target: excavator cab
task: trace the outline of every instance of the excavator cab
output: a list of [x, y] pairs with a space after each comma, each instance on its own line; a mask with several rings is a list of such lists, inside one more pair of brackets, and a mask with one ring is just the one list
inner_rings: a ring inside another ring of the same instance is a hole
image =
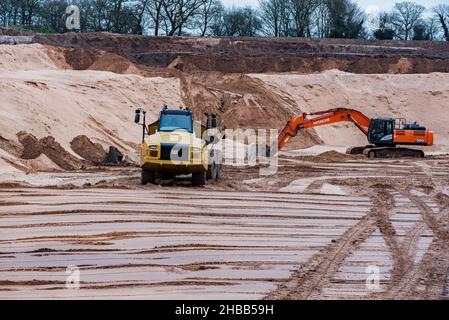
[[392, 118], [374, 118], [371, 122], [369, 127], [368, 134], [368, 139], [371, 144], [378, 146], [393, 146], [396, 144], [393, 142], [394, 136], [395, 120]]

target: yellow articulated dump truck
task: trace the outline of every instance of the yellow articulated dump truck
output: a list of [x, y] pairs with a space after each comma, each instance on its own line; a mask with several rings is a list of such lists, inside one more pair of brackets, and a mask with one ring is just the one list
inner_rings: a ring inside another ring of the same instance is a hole
[[192, 112], [188, 108], [170, 109], [165, 105], [160, 114], [159, 119], [146, 126], [146, 112], [140, 108], [135, 111], [135, 123], [143, 126], [142, 141], [140, 152], [141, 180], [142, 184], [155, 183], [158, 178], [171, 178], [177, 175], [192, 174], [192, 185], [199, 186], [205, 185], [207, 179], [219, 180], [223, 177], [222, 152], [217, 149], [219, 132], [216, 115], [206, 113], [207, 125], [202, 125], [199, 121], [194, 121]]

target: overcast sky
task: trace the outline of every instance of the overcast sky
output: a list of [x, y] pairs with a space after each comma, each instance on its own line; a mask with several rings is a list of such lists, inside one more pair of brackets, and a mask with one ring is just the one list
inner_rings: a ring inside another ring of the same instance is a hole
[[[391, 9], [394, 3], [401, 1], [381, 0], [356, 0], [355, 2], [359, 3], [359, 5], [369, 13], [371, 13], [382, 10], [387, 10]], [[257, 6], [259, 0], [222, 0], [225, 5], [245, 6], [246, 5]], [[449, 0], [417, 0], [413, 1], [429, 8], [441, 3], [447, 3]]]

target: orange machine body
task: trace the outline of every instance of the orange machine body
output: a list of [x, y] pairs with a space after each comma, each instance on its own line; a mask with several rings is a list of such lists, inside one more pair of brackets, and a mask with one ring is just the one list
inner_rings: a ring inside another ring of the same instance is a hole
[[432, 146], [434, 143], [434, 135], [433, 131], [421, 130], [394, 130], [393, 143], [399, 145], [417, 145]]
[[291, 116], [286, 125], [280, 133], [278, 139], [278, 151], [283, 148], [290, 138], [295, 137], [301, 129], [309, 128], [327, 125], [340, 122], [351, 122], [367, 136], [368, 142], [375, 146], [394, 147], [398, 145], [432, 146], [434, 142], [434, 133], [416, 123], [408, 125], [405, 119], [382, 118], [369, 118], [359, 111], [345, 108], [338, 108], [317, 112]]

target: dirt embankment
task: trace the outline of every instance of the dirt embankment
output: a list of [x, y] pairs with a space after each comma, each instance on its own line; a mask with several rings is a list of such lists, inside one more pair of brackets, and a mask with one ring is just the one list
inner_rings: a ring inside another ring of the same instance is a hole
[[[143, 76], [163, 75], [165, 77], [173, 75], [180, 79], [182, 98], [183, 103], [192, 109], [197, 119], [204, 120], [204, 112], [214, 112], [218, 114], [225, 128], [277, 129], [283, 126], [294, 111], [298, 110], [296, 102], [286, 96], [274, 91], [262, 81], [243, 74], [226, 74], [219, 72], [205, 72], [198, 70], [189, 63], [185, 64], [181, 58], [176, 59], [162, 72], [158, 72], [144, 65], [132, 63], [122, 50], [118, 53], [113, 53], [98, 49], [76, 48], [66, 48], [46, 47], [51, 60], [59, 67], [80, 70], [110, 71], [119, 74], [135, 74]], [[321, 142], [312, 131], [301, 133], [300, 143], [295, 143], [296, 147], [308, 147]]]
[[[264, 82], [247, 75], [240, 75], [215, 73], [196, 72], [189, 74], [184, 73], [181, 77], [182, 101], [193, 110], [196, 118], [204, 119], [204, 112], [214, 112], [218, 114], [224, 128], [235, 129], [278, 129], [283, 127], [291, 115], [299, 109], [295, 101], [278, 91], [274, 90]], [[300, 148], [306, 148], [322, 142], [312, 129], [306, 132], [301, 132], [299, 138], [295, 141], [294, 146]]]
[[79, 159], [75, 157], [65, 150], [60, 144], [56, 142], [54, 137], [49, 136], [41, 139], [37, 139], [36, 137], [31, 134], [24, 132], [19, 132], [17, 136], [20, 142], [23, 146], [23, 151], [21, 157], [23, 159], [34, 159], [38, 158], [42, 154], [44, 154], [56, 164], [63, 169], [68, 170], [80, 170], [83, 166], [83, 162]]
[[[58, 46], [43, 46], [39, 44], [1, 47], [0, 51], [5, 58], [0, 62], [0, 70], [4, 75], [1, 80], [0, 95], [4, 102], [5, 121], [0, 121], [5, 130], [1, 133], [6, 140], [13, 141], [15, 132], [25, 130], [37, 137], [54, 136], [64, 150], [74, 150], [73, 154], [92, 162], [98, 162], [104, 155], [104, 150], [113, 144], [126, 154], [135, 151], [141, 132], [136, 128], [131, 130], [133, 110], [137, 107], [143, 107], [149, 111], [149, 121], [155, 120], [163, 103], [176, 107], [180, 99], [193, 110], [197, 119], [204, 120], [204, 112], [216, 112], [226, 128], [281, 129], [293, 113], [309, 112], [338, 107], [349, 107], [357, 109], [372, 117], [387, 116], [404, 117], [422, 124], [436, 131], [437, 142], [449, 146], [449, 140], [445, 139], [446, 125], [444, 106], [449, 93], [441, 84], [448, 80], [446, 74], [395, 75], [420, 71], [445, 70], [444, 65], [449, 59], [445, 43], [403, 42], [374, 42], [330, 40], [284, 39], [214, 39], [132, 37], [102, 34], [70, 35], [35, 38], [35, 40]], [[351, 123], [302, 131], [299, 136], [289, 142], [288, 148], [305, 148], [322, 143], [335, 146], [354, 146], [366, 144], [366, 139]], [[242, 74], [256, 71], [295, 71], [287, 74]], [[140, 55], [165, 54], [166, 59], [142, 60]], [[357, 73], [389, 73], [390, 75], [363, 75], [346, 73], [334, 69], [347, 70]], [[0, 141], [9, 154], [19, 147]], [[71, 141], [80, 134], [92, 139], [92, 144], [88, 144], [82, 139]], [[10, 92], [21, 92], [21, 100]], [[66, 167], [79, 168], [73, 162]], [[266, 59], [267, 64], [259, 63], [258, 59]], [[425, 110], [429, 103], [435, 110]], [[54, 141], [46, 141], [52, 146]]]
[[84, 135], [82, 135], [74, 138], [71, 142], [71, 147], [73, 151], [81, 157], [94, 163], [99, 163], [103, 162], [106, 158], [107, 154], [102, 145], [97, 143], [93, 143], [89, 138]]
[[358, 73], [414, 73], [449, 72], [449, 43], [441, 42], [411, 41], [371, 41], [340, 39], [267, 38], [201, 38], [179, 37], [148, 37], [93, 33], [89, 34], [40, 35], [34, 38], [35, 43], [70, 48], [74, 54], [85, 60], [78, 66], [82, 69], [90, 67], [88, 56], [90, 50], [103, 51], [121, 56], [136, 64], [152, 68], [166, 68], [176, 60], [179, 67], [186, 71], [192, 70], [213, 71], [228, 73], [250, 73], [283, 72], [309, 73], [337, 69], [347, 72]]
[[[0, 148], [3, 152], [0, 157], [2, 159], [20, 171], [26, 172], [63, 170], [70, 171], [91, 167], [94, 165], [105, 164], [108, 154], [101, 144], [92, 142], [93, 141], [84, 135], [77, 136], [70, 142], [71, 150], [67, 150], [58, 143], [54, 137], [49, 136], [39, 139], [33, 135], [24, 131], [20, 131], [17, 135], [19, 143], [13, 140], [6, 139], [0, 136]], [[70, 152], [73, 151], [79, 158]]]

